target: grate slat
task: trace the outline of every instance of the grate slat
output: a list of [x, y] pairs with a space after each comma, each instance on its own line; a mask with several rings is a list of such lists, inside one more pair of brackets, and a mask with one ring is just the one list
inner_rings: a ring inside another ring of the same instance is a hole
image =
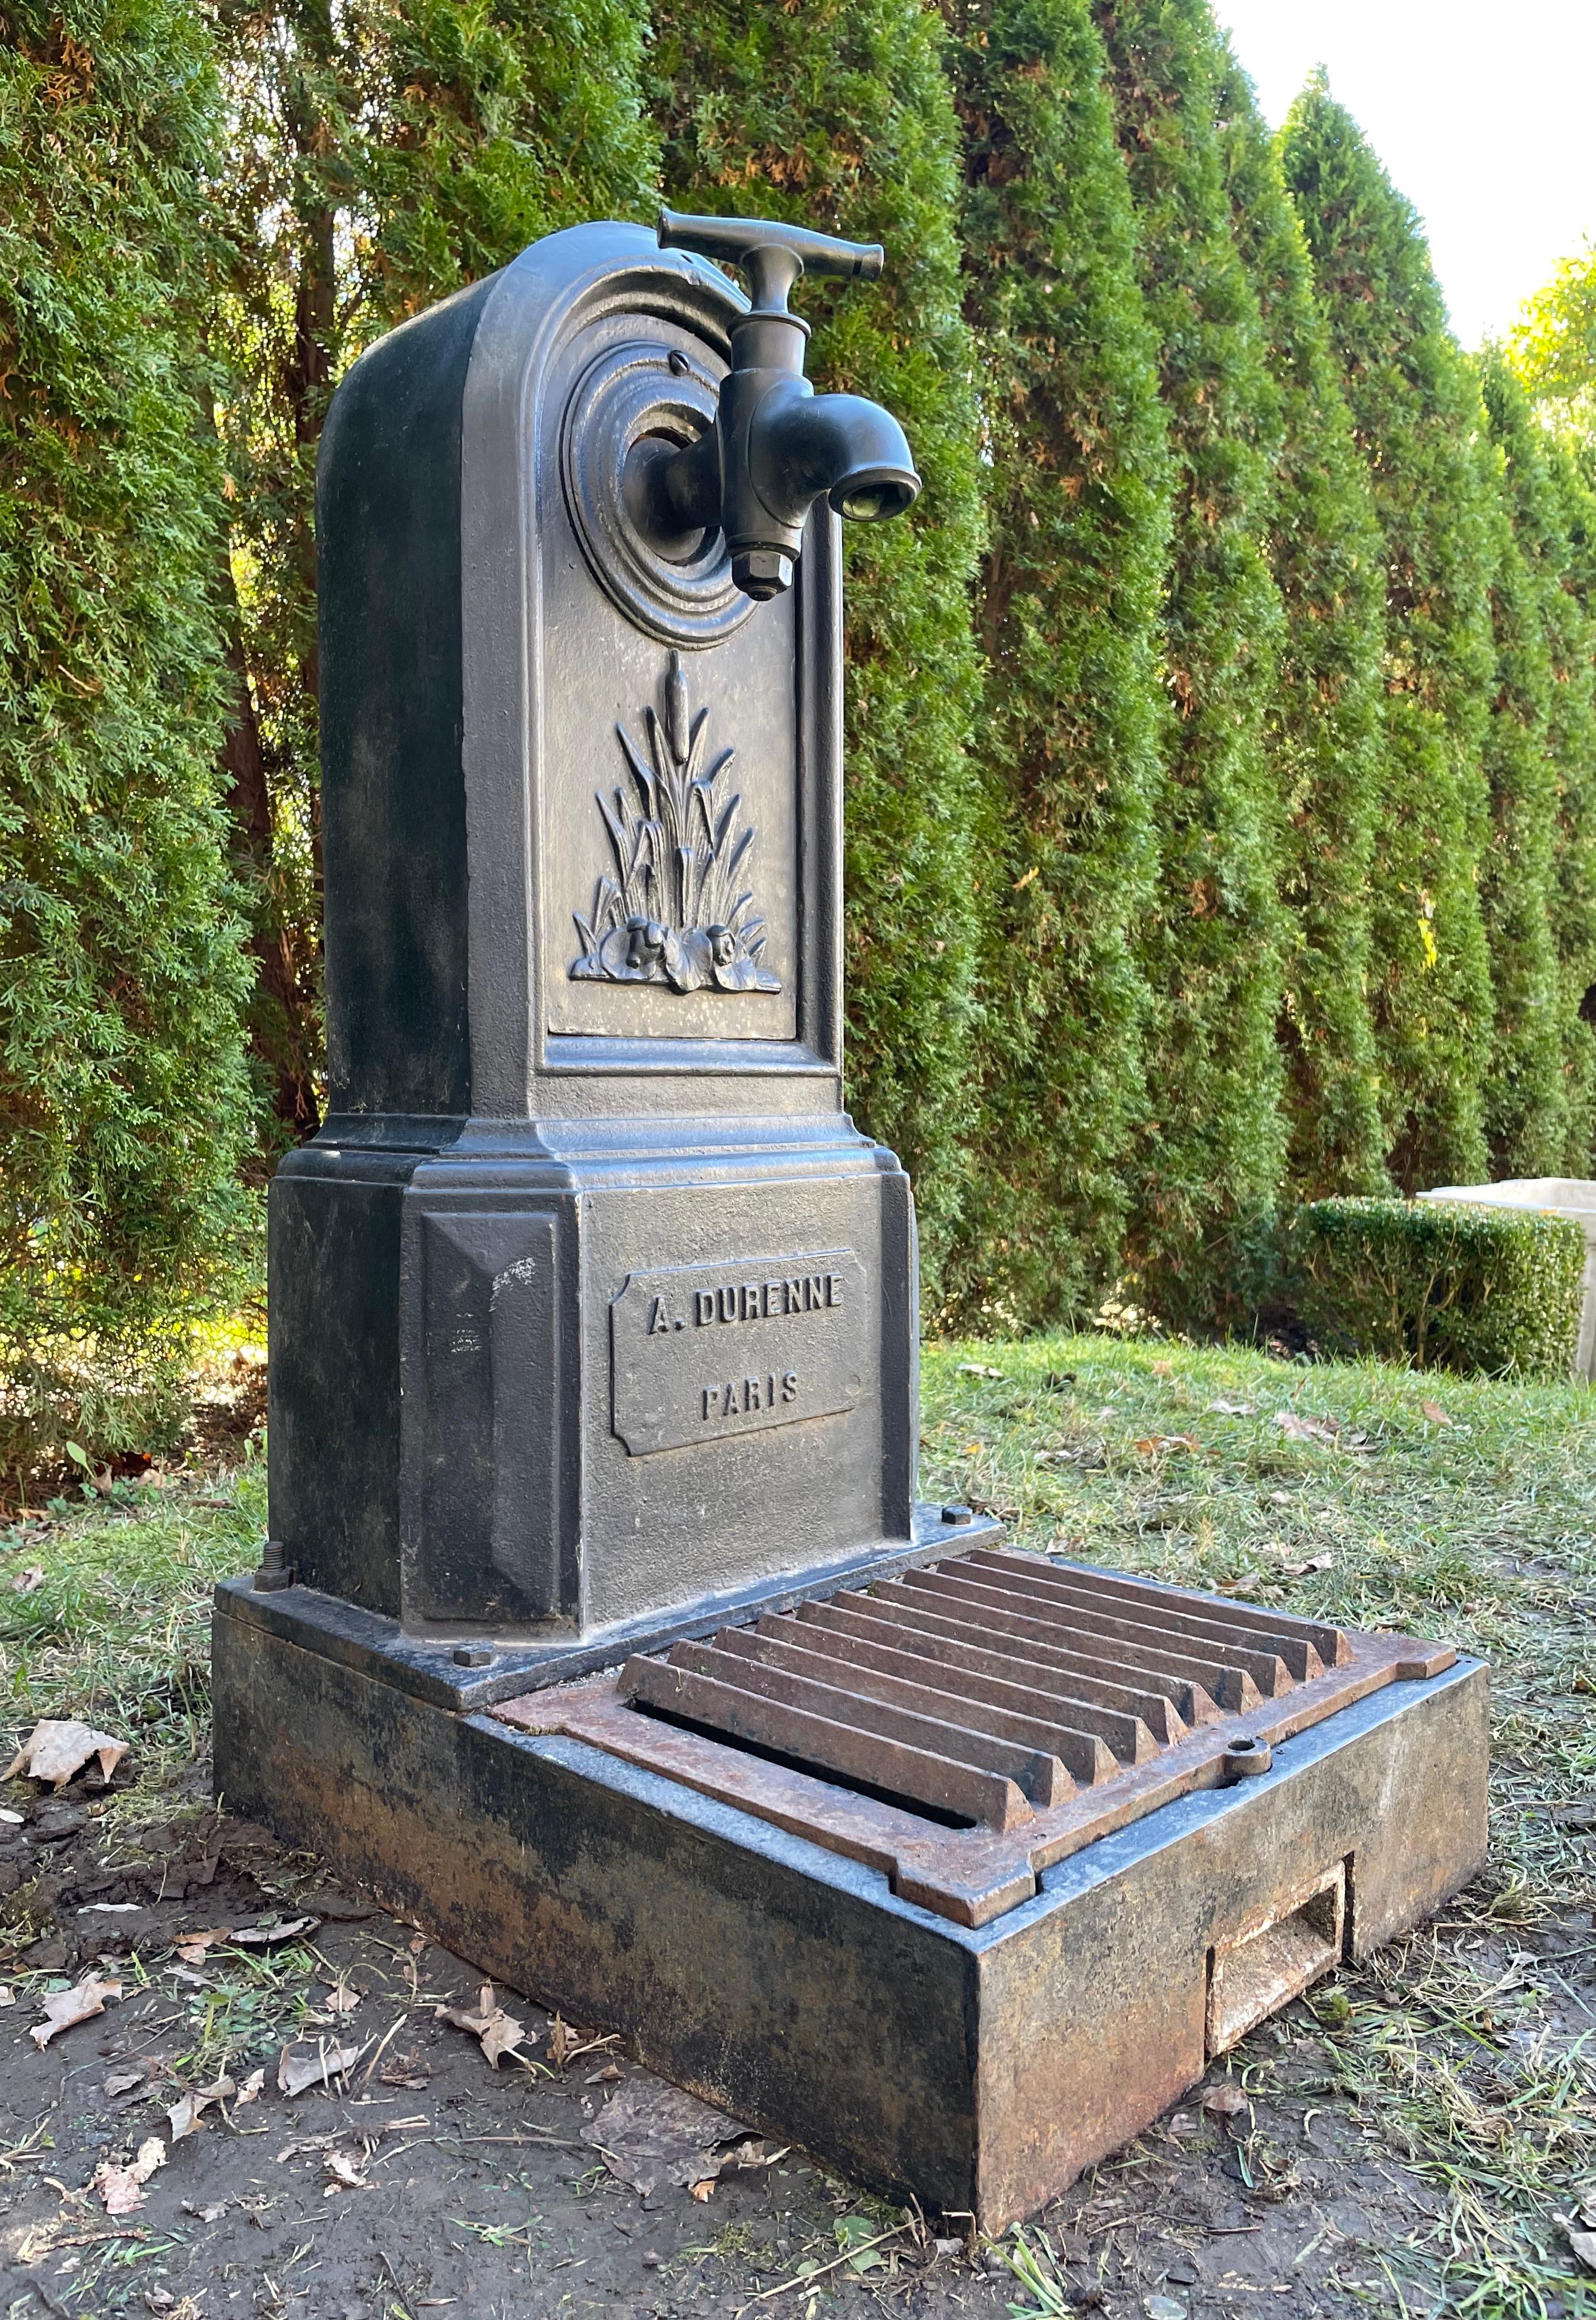
[[665, 1658], [634, 1657], [618, 1679], [622, 1699], [780, 1755], [782, 1760], [1000, 1830], [1123, 1778], [1146, 1773], [1222, 1715], [1251, 1712], [1323, 1677], [1342, 1657], [1339, 1630], [1159, 1587], [997, 1550], [980, 1550], [874, 1583], [672, 1646]]
[[842, 1685], [830, 1684], [764, 1663], [727, 1647], [736, 1639], [734, 1632], [708, 1645], [683, 1642], [672, 1647], [668, 1663], [757, 1693], [776, 1703], [812, 1713], [1012, 1781], [1032, 1805], [1054, 1803], [1074, 1791], [1072, 1776], [1054, 1754], [992, 1736], [957, 1721], [947, 1700], [940, 1717], [931, 1717]]

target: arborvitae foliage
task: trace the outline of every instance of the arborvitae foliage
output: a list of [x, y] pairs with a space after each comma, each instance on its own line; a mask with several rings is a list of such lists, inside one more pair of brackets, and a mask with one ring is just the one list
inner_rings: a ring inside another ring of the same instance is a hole
[[1478, 884], [1489, 834], [1489, 803], [1482, 756], [1494, 669], [1488, 596], [1492, 552], [1489, 470], [1482, 455], [1483, 420], [1475, 377], [1450, 334], [1420, 223], [1353, 122], [1317, 76], [1294, 107], [1281, 139], [1285, 176], [1302, 220], [1384, 535], [1386, 585], [1384, 784], [1378, 813], [1374, 878], [1372, 995], [1389, 1167], [1403, 1191], [1482, 1177], [1487, 1158], [1481, 1090], [1492, 1038], [1491, 975]]
[[335, 9], [329, 0], [219, 0], [218, 23], [231, 110], [230, 166], [222, 191], [232, 249], [220, 331], [234, 377], [222, 414], [233, 496], [234, 667], [241, 679], [227, 750], [237, 852], [252, 893], [259, 978], [253, 1023], [255, 1048], [288, 1132], [314, 1128], [321, 1056], [313, 480], [321, 423], [341, 372], [383, 331], [506, 261], [539, 235], [593, 217], [649, 213], [654, 148], [637, 104], [643, 12], [629, 0], [351, 0]]
[[1168, 1314], [1211, 1315], [1242, 1242], [1270, 1210], [1280, 1179], [1285, 1142], [1276, 1028], [1282, 992], [1283, 929], [1276, 893], [1281, 821], [1264, 734], [1282, 627], [1279, 598], [1261, 543], [1270, 515], [1270, 469], [1281, 428], [1258, 304], [1233, 239], [1218, 112], [1226, 57], [1204, 0], [1096, 0], [1110, 60], [1119, 134], [1139, 217], [1144, 295], [1160, 340], [1161, 381], [1175, 462], [1174, 524], [1163, 642], [1170, 701], [1166, 777], [1158, 810], [1160, 873], [1141, 947], [1156, 1001], [1148, 1069], [1150, 1117], [1132, 1168], [1138, 1199], [1132, 1246], [1152, 1300]]
[[[1553, 658], [1554, 629], [1566, 603], [1561, 581], [1568, 549], [1527, 399], [1498, 350], [1487, 348], [1477, 367], [1497, 466], [1495, 569], [1491, 597], [1497, 672], [1484, 757], [1491, 793], [1492, 833], [1482, 884], [1494, 994], [1494, 1041], [1485, 1085], [1485, 1122], [1493, 1178], [1555, 1174], [1568, 1143], [1561, 980], [1552, 918], [1559, 799], [1551, 719], [1557, 682]], [[1589, 668], [1582, 683], [1588, 724]]]
[[681, 208], [799, 219], [849, 238], [883, 241], [888, 262], [880, 283], [839, 290], [806, 281], [798, 304], [816, 327], [807, 368], [825, 387], [870, 394], [902, 418], [925, 487], [910, 516], [885, 525], [849, 527], [847, 623], [846, 955], [850, 1101], [861, 1123], [897, 1149], [916, 1178], [925, 1283], [932, 1300], [962, 1195], [975, 1096], [973, 990], [979, 886], [988, 893], [993, 871], [976, 844], [979, 784], [965, 753], [978, 686], [968, 594], [980, 539], [979, 464], [972, 347], [960, 305], [958, 142], [938, 18], [906, 0], [663, 0], [654, 17], [655, 106], [664, 129], [666, 198]]
[[1510, 358], [1519, 376], [1542, 406], [1542, 414], [1588, 442], [1596, 433], [1596, 243], [1589, 242], [1580, 253], [1562, 262], [1548, 284], [1526, 304], [1522, 321], [1511, 340]]
[[[122, 1361], [122, 1383], [148, 1382], [148, 1355], [172, 1324], [204, 1303], [239, 1217], [235, 1172], [249, 1122], [239, 1024], [246, 974], [225, 877], [213, 768], [224, 697], [212, 591], [217, 559], [219, 465], [202, 422], [195, 307], [203, 273], [199, 191], [218, 130], [215, 85], [197, 25], [174, 0], [10, 0], [0, 21], [0, 1459], [8, 1464], [49, 1435], [50, 1370], [65, 1338], [87, 1335]], [[121, 1421], [135, 1436], [149, 1414], [132, 1393]], [[116, 1414], [101, 1411], [99, 1445], [115, 1446]]]
[[1371, 861], [1381, 774], [1381, 657], [1384, 598], [1380, 534], [1299, 224], [1249, 81], [1230, 58], [1219, 96], [1226, 171], [1238, 245], [1259, 300], [1282, 425], [1267, 546], [1285, 614], [1283, 647], [1264, 726], [1275, 786], [1286, 815], [1279, 881], [1289, 915], [1285, 1003], [1279, 1021], [1290, 1134], [1285, 1171], [1294, 1191], [1306, 1196], [1375, 1192], [1386, 1186], [1374, 1038], [1368, 1003]]
[[1160, 784], [1159, 592], [1168, 528], [1168, 468], [1154, 335], [1139, 285], [1131, 203], [1088, 0], [978, 0], [959, 17], [956, 86], [965, 140], [967, 308], [978, 331], [991, 457], [988, 546], [979, 578], [977, 621], [988, 666], [977, 747], [995, 835], [985, 975], [986, 1108], [961, 1285], [969, 1311], [1032, 1327], [1089, 1310], [1116, 1275], [1124, 1219], [1126, 1144], [1142, 1108], [1142, 1040], [1149, 999], [1135, 938], [1153, 890], [1152, 807]]

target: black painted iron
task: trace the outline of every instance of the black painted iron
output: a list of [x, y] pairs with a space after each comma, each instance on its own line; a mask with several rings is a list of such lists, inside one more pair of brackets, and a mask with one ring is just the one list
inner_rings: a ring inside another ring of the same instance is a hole
[[[885, 2185], [1003, 2223], [1139, 2127], [1263, 2011], [1423, 1913], [1473, 1872], [1483, 1851], [1483, 1675], [1441, 1647], [1349, 1636], [1256, 1608], [1007, 1555], [989, 1515], [915, 1503], [917, 1339], [913, 1206], [904, 1172], [841, 1108], [841, 519], [899, 512], [918, 489], [906, 442], [887, 412], [810, 388], [789, 294], [803, 272], [874, 276], [882, 253], [782, 225], [665, 215], [658, 237], [619, 224], [564, 231], [376, 345], [339, 386], [324, 435], [318, 486], [330, 1112], [271, 1186], [270, 1539], [255, 1578], [217, 1591], [216, 1779], [226, 1798], [419, 1913], [485, 1968], [630, 2037], [658, 2067]], [[753, 304], [711, 260], [747, 272]]]

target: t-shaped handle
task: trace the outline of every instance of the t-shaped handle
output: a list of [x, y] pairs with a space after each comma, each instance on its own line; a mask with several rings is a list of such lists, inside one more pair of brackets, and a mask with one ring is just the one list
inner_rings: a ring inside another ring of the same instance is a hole
[[885, 253], [881, 244], [857, 244], [780, 222], [726, 216], [695, 216], [661, 209], [657, 230], [660, 247], [687, 249], [743, 270], [748, 277], [754, 314], [787, 315], [787, 297], [804, 273], [832, 277], [877, 280], [882, 270]]

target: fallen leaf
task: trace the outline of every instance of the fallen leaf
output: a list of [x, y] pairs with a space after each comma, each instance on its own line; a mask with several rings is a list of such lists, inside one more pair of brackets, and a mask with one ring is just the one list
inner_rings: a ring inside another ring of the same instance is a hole
[[93, 1758], [98, 1757], [103, 1781], [108, 1782], [128, 1750], [128, 1744], [95, 1730], [79, 1721], [41, 1720], [0, 1778], [8, 1781], [20, 1773], [41, 1781], [49, 1781], [57, 1790], [63, 1787]]
[[327, 2009], [335, 2016], [348, 2015], [357, 2008], [361, 2001], [360, 1994], [343, 1985], [330, 1989], [326, 2000]]
[[1441, 1405], [1432, 1400], [1426, 1400], [1421, 1402], [1421, 1414], [1427, 1421], [1443, 1427], [1450, 1427], [1453, 1422]]
[[434, 2016], [479, 2038], [483, 2054], [494, 2069], [506, 2053], [514, 2054], [528, 2035], [524, 2025], [496, 2004], [491, 1983], [482, 1984], [476, 2010], [438, 2007]]
[[23, 1568], [13, 1580], [13, 1591], [22, 1595], [34, 1591], [44, 1583], [46, 1573], [42, 1566], [30, 1565]]
[[275, 2155], [275, 2163], [281, 2165], [290, 2161], [299, 2154], [327, 2151], [339, 2140], [340, 2131], [302, 2138], [289, 2143]]
[[257, 2068], [242, 2083], [239, 2089], [235, 2102], [235, 2108], [257, 2100], [263, 2091], [266, 2075], [264, 2068]]
[[23, 1826], [25, 1822], [25, 1814], [8, 1808], [0, 1808], [0, 1825], [14, 1826]]
[[1228, 1400], [1222, 1399], [1211, 1402], [1207, 1407], [1209, 1413], [1234, 1417], [1249, 1417], [1257, 1414], [1256, 1407], [1247, 1402]]
[[108, 2216], [121, 2216], [133, 2213], [143, 2205], [144, 2186], [158, 2167], [164, 2164], [167, 2154], [158, 2137], [151, 2136], [141, 2144], [132, 2163], [121, 2168], [104, 2161], [96, 2170], [89, 2187], [99, 2192]]
[[230, 2075], [223, 2074], [209, 2088], [193, 2090], [182, 2097], [177, 2104], [167, 2109], [173, 2143], [195, 2131], [203, 2113], [213, 2103], [223, 2102], [235, 2093], [235, 2083]]
[[974, 1363], [964, 1363], [957, 1365], [959, 1373], [980, 1377], [991, 1380], [1001, 1380], [1005, 1373], [999, 1367]]
[[284, 1922], [235, 1929], [231, 1935], [231, 1944], [236, 1947], [262, 1948], [299, 1937], [316, 1928], [320, 1921], [313, 1916], [304, 1916]]
[[1170, 1360], [1156, 1359], [1150, 1364], [1151, 1373], [1155, 1378], [1165, 1379], [1173, 1373], [1175, 1364]]
[[1282, 1572], [1287, 1576], [1297, 1577], [1310, 1572], [1333, 1568], [1335, 1559], [1332, 1553], [1324, 1552], [1302, 1561], [1282, 1563]]
[[184, 2212], [195, 2216], [203, 2224], [211, 2225], [221, 2219], [227, 2212], [230, 2202], [225, 2199], [200, 2208], [185, 2201]]
[[660, 2184], [689, 2189], [696, 2198], [707, 2198], [720, 2175], [767, 2164], [763, 2143], [728, 2115], [664, 2082], [641, 2073], [625, 2083], [594, 2119], [580, 2128], [581, 2139], [600, 2152], [612, 2175], [647, 2198]]
[[1200, 2107], [1211, 2116], [1231, 2116], [1249, 2108], [1249, 2100], [1241, 2088], [1233, 2081], [1225, 2080], [1204, 2090], [1200, 2098]]
[[323, 2166], [334, 2180], [324, 2188], [324, 2196], [332, 2197], [339, 2189], [362, 2189], [372, 2188], [355, 2161], [348, 2154], [331, 2149], [324, 2156]]
[[121, 1980], [103, 1980], [91, 1974], [72, 1989], [50, 1995], [44, 2000], [45, 2024], [33, 2026], [30, 2035], [41, 2051], [59, 2033], [102, 2013], [107, 1998], [120, 1998], [122, 1991]]
[[623, 2074], [614, 2063], [607, 2063], [601, 2068], [589, 2074], [582, 2082], [588, 2086], [619, 2082]]
[[206, 1951], [211, 1947], [232, 1939], [232, 1927], [215, 1927], [176, 1937], [174, 1946], [176, 1956], [190, 1967], [204, 1964]]
[[137, 2066], [111, 2071], [103, 2081], [103, 2092], [106, 2098], [113, 2099], [143, 2085], [149, 2074], [145, 2068]]
[[282, 2050], [277, 2073], [278, 2090], [291, 2098], [315, 2086], [329, 2084], [333, 2079], [349, 2071], [366, 2047], [320, 2047], [314, 2054], [302, 2060], [291, 2060], [293, 2046], [288, 2044]]
[[1289, 1409], [1276, 1413], [1274, 1422], [1287, 1439], [1320, 1442], [1334, 1445], [1338, 1443], [1339, 1428], [1336, 1421], [1303, 1418]]
[[15, 2003], [15, 1995], [9, 1986], [0, 1985], [0, 2009], [13, 2007]]

